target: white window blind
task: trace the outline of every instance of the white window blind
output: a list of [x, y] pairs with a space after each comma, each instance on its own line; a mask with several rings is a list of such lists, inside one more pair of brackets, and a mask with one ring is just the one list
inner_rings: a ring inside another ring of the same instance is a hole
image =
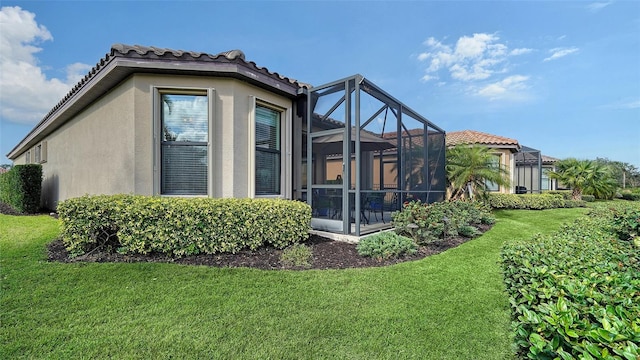
[[208, 157], [208, 110], [207, 95], [162, 94], [161, 129], [161, 193], [177, 195], [207, 195]]
[[255, 114], [255, 131], [256, 153], [255, 151], [256, 177], [255, 191], [257, 195], [279, 195], [281, 192], [281, 113], [273, 109], [258, 105], [257, 104]]

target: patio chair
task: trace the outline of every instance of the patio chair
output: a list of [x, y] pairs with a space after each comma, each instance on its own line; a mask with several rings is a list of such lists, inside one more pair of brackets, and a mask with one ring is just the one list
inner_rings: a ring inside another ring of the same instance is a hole
[[376, 221], [378, 221], [377, 214], [378, 213], [382, 214], [381, 215], [382, 222], [385, 223], [384, 216], [384, 194], [380, 193], [373, 193], [368, 195], [365, 203], [365, 207], [369, 212], [369, 219], [371, 216], [371, 212], [373, 212], [375, 217]]

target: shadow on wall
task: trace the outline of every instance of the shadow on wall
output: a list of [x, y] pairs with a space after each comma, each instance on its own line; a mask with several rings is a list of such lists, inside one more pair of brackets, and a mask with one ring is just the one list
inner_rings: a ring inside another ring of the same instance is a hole
[[52, 176], [47, 176], [43, 181], [42, 185], [41, 200], [41, 208], [51, 211], [55, 211], [57, 204], [57, 200], [59, 196], [59, 180], [57, 174], [50, 175]]

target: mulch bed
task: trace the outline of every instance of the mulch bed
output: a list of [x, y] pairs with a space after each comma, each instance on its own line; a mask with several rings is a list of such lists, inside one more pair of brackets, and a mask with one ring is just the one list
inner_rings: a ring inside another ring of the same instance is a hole
[[[234, 254], [199, 255], [176, 258], [164, 254], [132, 255], [124, 255], [116, 253], [96, 250], [88, 254], [71, 259], [61, 240], [55, 240], [48, 245], [48, 257], [50, 261], [65, 262], [163, 262], [190, 265], [202, 265], [216, 267], [241, 267], [268, 270], [278, 270], [285, 269], [302, 270], [302, 268], [285, 267], [279, 262], [282, 251], [271, 247], [265, 247], [252, 252], [247, 250]], [[401, 257], [395, 259], [379, 260], [372, 258], [360, 256], [357, 252], [356, 245], [338, 241], [334, 241], [318, 236], [312, 236], [304, 243], [311, 247], [312, 253], [311, 269], [334, 269], [357, 268], [386, 266], [407, 261], [415, 261], [460, 245], [471, 239], [462, 237], [454, 237], [425, 246], [420, 247], [416, 254]], [[481, 229], [483, 233], [488, 227]]]

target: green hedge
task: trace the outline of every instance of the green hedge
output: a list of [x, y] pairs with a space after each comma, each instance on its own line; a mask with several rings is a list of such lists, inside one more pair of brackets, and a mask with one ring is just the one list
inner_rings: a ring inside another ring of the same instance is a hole
[[636, 201], [640, 201], [640, 194], [636, 193], [628, 192], [624, 192], [622, 193], [621, 194], [621, 198], [625, 200]]
[[501, 256], [505, 282], [510, 299], [516, 344], [521, 358], [552, 359], [637, 359], [640, 355], [638, 348], [640, 341], [640, 245], [616, 235], [617, 226], [613, 214], [631, 214], [627, 220], [637, 222], [638, 209], [631, 211], [613, 211], [604, 206], [593, 210], [590, 214], [548, 236], [539, 236], [527, 241], [509, 242], [504, 245]]
[[488, 197], [488, 204], [494, 209], [526, 209], [537, 210], [557, 208], [562, 208], [583, 207], [586, 205], [584, 201], [566, 199], [563, 194], [547, 192], [542, 194], [507, 194], [491, 193]]
[[424, 204], [418, 201], [414, 201], [404, 205], [402, 210], [392, 214], [392, 222], [398, 234], [411, 238], [420, 245], [440, 240], [447, 236], [458, 236], [473, 237], [479, 234], [478, 225], [485, 224], [493, 224], [495, 220], [487, 204], [475, 201], [455, 201], [439, 202], [431, 204]]
[[560, 195], [566, 200], [571, 200], [573, 197], [572, 191], [570, 190], [551, 190], [547, 191], [544, 191], [543, 194], [552, 195]]
[[0, 201], [11, 206], [17, 211], [21, 213], [37, 213], [40, 209], [40, 204], [42, 180], [42, 166], [39, 164], [29, 164], [25, 165], [15, 165], [6, 173], [0, 175]]
[[121, 253], [146, 253], [156, 252], [180, 256], [199, 254], [235, 253], [243, 249], [254, 250], [267, 244], [280, 249], [308, 238], [311, 216], [310, 206], [302, 202], [277, 199], [247, 199], [171, 198], [125, 195], [107, 196], [85, 196], [64, 201], [57, 206], [62, 228], [62, 239], [70, 253], [75, 256], [90, 251], [97, 246], [108, 245], [115, 247]]

